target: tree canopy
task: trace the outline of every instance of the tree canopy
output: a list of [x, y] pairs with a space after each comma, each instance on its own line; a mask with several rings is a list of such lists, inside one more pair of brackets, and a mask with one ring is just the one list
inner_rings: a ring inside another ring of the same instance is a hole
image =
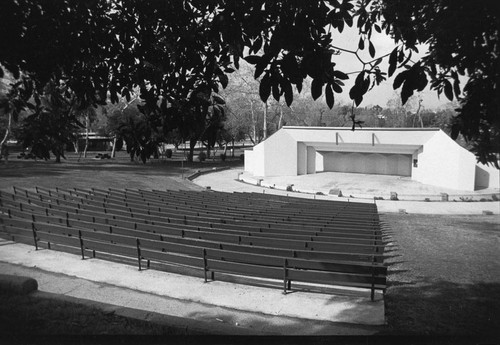
[[[179, 117], [191, 112], [196, 123], [211, 124], [213, 115], [220, 118], [218, 92], [228, 84], [228, 74], [238, 68], [241, 58], [254, 66], [254, 77], [259, 79], [259, 96], [264, 103], [271, 96], [277, 100], [284, 99], [288, 106], [293, 103], [293, 88], [300, 92], [306, 78], [311, 78], [311, 96], [315, 100], [322, 95], [331, 109], [335, 104], [335, 94], [347, 91], [355, 106], [359, 105], [368, 90], [395, 74], [394, 89], [400, 89], [403, 103], [416, 91], [422, 90], [427, 86], [450, 99], [459, 98], [458, 116], [453, 119], [453, 138], [461, 134], [473, 144], [473, 149], [480, 161], [497, 163], [500, 152], [500, 93], [498, 89], [500, 74], [498, 33], [500, 22], [496, 1], [440, 0], [407, 1], [403, 0], [327, 0], [305, 1], [289, 0], [267, 1], [263, 0], [217, 1], [196, 0], [174, 1], [139, 0], [66, 0], [41, 2], [34, 0], [3, 0], [0, 5], [0, 65], [0, 78], [7, 70], [17, 79], [21, 78], [26, 81], [19, 85], [25, 93], [13, 92], [9, 99], [1, 98], [0, 108], [16, 113], [34, 98], [33, 108], [45, 107], [37, 99], [44, 96], [44, 86], [51, 81], [64, 80], [75, 95], [74, 107], [81, 108], [129, 97], [133, 87], [138, 86], [148, 116], [166, 118], [173, 115], [179, 124]], [[344, 91], [344, 81], [351, 76], [336, 68], [336, 56], [340, 53], [356, 54], [360, 50], [367, 50], [372, 59], [364, 62], [362, 70], [356, 73], [354, 87]], [[360, 37], [357, 51], [349, 52], [335, 45], [336, 39], [348, 25], [358, 27]], [[371, 38], [374, 31], [387, 33], [395, 40], [395, 50], [384, 56], [378, 56]], [[428, 44], [428, 53], [415, 61], [414, 54], [421, 43]], [[389, 67], [386, 72], [379, 67], [382, 59], [388, 59]], [[189, 139], [193, 140], [203, 135], [203, 131], [196, 130]], [[466, 77], [466, 85], [460, 85], [461, 76]], [[352, 120], [353, 130], [357, 122], [353, 112]]]

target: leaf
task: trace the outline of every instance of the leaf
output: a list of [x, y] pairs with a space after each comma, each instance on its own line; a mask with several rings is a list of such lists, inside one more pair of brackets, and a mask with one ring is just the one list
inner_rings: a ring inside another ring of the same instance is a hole
[[339, 83], [335, 82], [333, 84], [332, 82], [333, 91], [340, 94], [343, 91], [341, 85], [340, 87]]
[[235, 65], [236, 69], [239, 69], [239, 61], [240, 57], [239, 56], [235, 54], [234, 56], [233, 54], [234, 67]]
[[215, 103], [220, 104], [224, 104], [226, 103], [224, 99], [220, 96], [216, 94], [213, 94], [212, 96]]
[[251, 64], [255, 65], [256, 64], [260, 62], [262, 58], [263, 57], [255, 55], [252, 55], [244, 57], [244, 60]]
[[267, 102], [268, 99], [271, 92], [271, 82], [270, 78], [268, 74], [265, 74], [260, 83], [259, 90], [259, 95], [260, 97], [263, 102]]
[[408, 98], [412, 96], [413, 94], [413, 92], [412, 81], [408, 78], [403, 85], [403, 87], [401, 93], [402, 104], [404, 105], [407, 102]]
[[369, 53], [372, 58], [375, 56], [375, 49], [373, 44], [370, 40], [369, 43]]
[[427, 86], [428, 82], [427, 78], [425, 73], [421, 70], [419, 74], [418, 72], [416, 83], [416, 87], [417, 91], [421, 91]]
[[301, 93], [302, 89], [302, 79], [300, 82], [295, 84], [297, 89], [298, 93]]
[[299, 75], [299, 67], [294, 54], [288, 53], [281, 61], [281, 69], [285, 76], [291, 78], [295, 77]]
[[459, 84], [460, 84], [458, 77], [454, 79], [453, 87], [454, 89], [455, 96], [458, 98], [460, 94], [460, 88]]
[[345, 80], [349, 79], [348, 75], [341, 71], [337, 70], [336, 69], [333, 73], [334, 77], [339, 78], [337, 79]]
[[311, 93], [314, 100], [318, 99], [321, 95], [322, 94], [322, 90], [323, 84], [321, 80], [317, 78], [312, 81], [311, 89]]
[[115, 90], [111, 91], [110, 89], [110, 99], [113, 104], [116, 103], [120, 102], [119, 101], [117, 94], [117, 92]]
[[444, 82], [444, 92], [446, 97], [451, 101], [453, 100], [453, 90], [452, 85], [449, 81], [449, 80], [446, 79], [442, 82]]
[[344, 21], [342, 20], [341, 19], [338, 23], [338, 29], [339, 33], [342, 33], [344, 28]]
[[[351, 15], [346, 15], [344, 18], [345, 22], [347, 26], [352, 27], [353, 23], [353, 19]], [[347, 4], [349, 4], [348, 2]]]
[[259, 36], [254, 42], [252, 46], [252, 50], [255, 54], [256, 53], [261, 49], [263, 41], [261, 36]]
[[325, 93], [327, 106], [331, 109], [333, 108], [334, 104], [334, 95], [331, 84], [327, 84], [325, 89]]
[[397, 58], [398, 48], [396, 47], [391, 53], [389, 59], [389, 64], [388, 75], [390, 78], [393, 74], [396, 68], [397, 64]]
[[227, 87], [228, 83], [228, 76], [225, 74], [220, 74], [219, 76], [219, 80], [221, 84], [224, 89]]
[[367, 78], [363, 78], [363, 81], [361, 85], [362, 85], [361, 89], [361, 93], [364, 95], [368, 90], [370, 85], [370, 77], [368, 74]]
[[393, 85], [393, 89], [398, 89], [406, 79], [409, 72], [407, 71], [409, 70], [405, 70], [400, 73], [395, 77]]
[[287, 105], [288, 106], [290, 106], [292, 104], [293, 100], [293, 90], [291, 84], [288, 80], [282, 80], [281, 84], [282, 88], [284, 91], [285, 101]]
[[[401, 66], [399, 67], [404, 66], [411, 60], [412, 54], [412, 52], [411, 49], [408, 55], [404, 61], [405, 62], [403, 62], [399, 65]], [[404, 59], [404, 54], [402, 50], [400, 56], [402, 56]]]
[[271, 57], [270, 55], [263, 55], [262, 57], [256, 65], [255, 68], [254, 78], [257, 79], [264, 71], [270, 61]]
[[358, 105], [361, 103], [363, 97], [362, 96], [362, 92], [361, 94], [359, 85], [356, 84], [350, 89], [349, 94], [350, 98], [354, 100], [357, 106]]
[[[366, 84], [367, 86], [367, 79], [366, 81], [364, 77], [365, 75], [365, 71], [363, 70], [364, 71], [360, 72], [356, 78], [354, 85], [349, 92], [349, 94], [350, 98], [354, 100], [357, 106], [362, 102], [363, 96], [367, 89]], [[369, 85], [369, 81], [368, 79], [368, 83]]]
[[131, 102], [130, 101], [131, 98], [129, 89], [126, 87], [125, 86], [122, 90], [121, 96], [126, 98], [127, 102]]
[[358, 48], [361, 50], [365, 49], [364, 48], [364, 41], [363, 37], [360, 37], [360, 39], [358, 43]]

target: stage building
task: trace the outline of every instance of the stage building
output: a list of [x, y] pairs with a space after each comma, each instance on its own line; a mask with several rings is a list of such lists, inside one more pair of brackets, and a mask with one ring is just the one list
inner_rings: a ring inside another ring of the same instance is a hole
[[323, 127], [284, 127], [270, 137], [253, 148], [245, 151], [245, 171], [257, 176], [267, 177], [272, 176], [294, 176], [327, 171], [338, 172], [393, 175], [408, 177], [421, 183], [453, 189], [472, 191], [484, 188], [499, 188], [499, 172], [496, 168], [477, 163], [474, 154], [460, 146], [440, 129], [432, 128], [364, 128], [353, 131], [349, 128]]

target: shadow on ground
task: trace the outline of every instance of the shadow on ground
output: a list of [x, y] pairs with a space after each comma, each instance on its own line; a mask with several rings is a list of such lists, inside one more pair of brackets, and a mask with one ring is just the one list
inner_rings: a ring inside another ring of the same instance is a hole
[[424, 281], [415, 283], [397, 282], [390, 282], [385, 297], [387, 328], [382, 334], [455, 336], [459, 335], [472, 336], [487, 336], [493, 339], [500, 339], [500, 294], [500, 284], [494, 283], [459, 284], [441, 280], [435, 281]]

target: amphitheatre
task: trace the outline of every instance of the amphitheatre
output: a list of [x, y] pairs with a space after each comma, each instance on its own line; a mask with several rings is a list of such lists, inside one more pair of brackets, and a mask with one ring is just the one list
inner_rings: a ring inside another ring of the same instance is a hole
[[[144, 165], [127, 161], [127, 155], [120, 152], [114, 160], [81, 159], [70, 153], [62, 163], [13, 159], [0, 166], [0, 260], [2, 288], [13, 289], [21, 283], [35, 297], [69, 301], [99, 308], [127, 318], [168, 325], [182, 334], [251, 335], [375, 335], [470, 337], [484, 336], [487, 341], [497, 336], [500, 311], [499, 208], [498, 187], [472, 191], [459, 191], [427, 185], [399, 176], [328, 172], [300, 176], [256, 177], [244, 170], [243, 162], [236, 158], [223, 162], [216, 159], [182, 165], [177, 151], [172, 159], [151, 161]], [[69, 333], [86, 333], [76, 325]], [[14, 276], [28, 280], [7, 280]]]

